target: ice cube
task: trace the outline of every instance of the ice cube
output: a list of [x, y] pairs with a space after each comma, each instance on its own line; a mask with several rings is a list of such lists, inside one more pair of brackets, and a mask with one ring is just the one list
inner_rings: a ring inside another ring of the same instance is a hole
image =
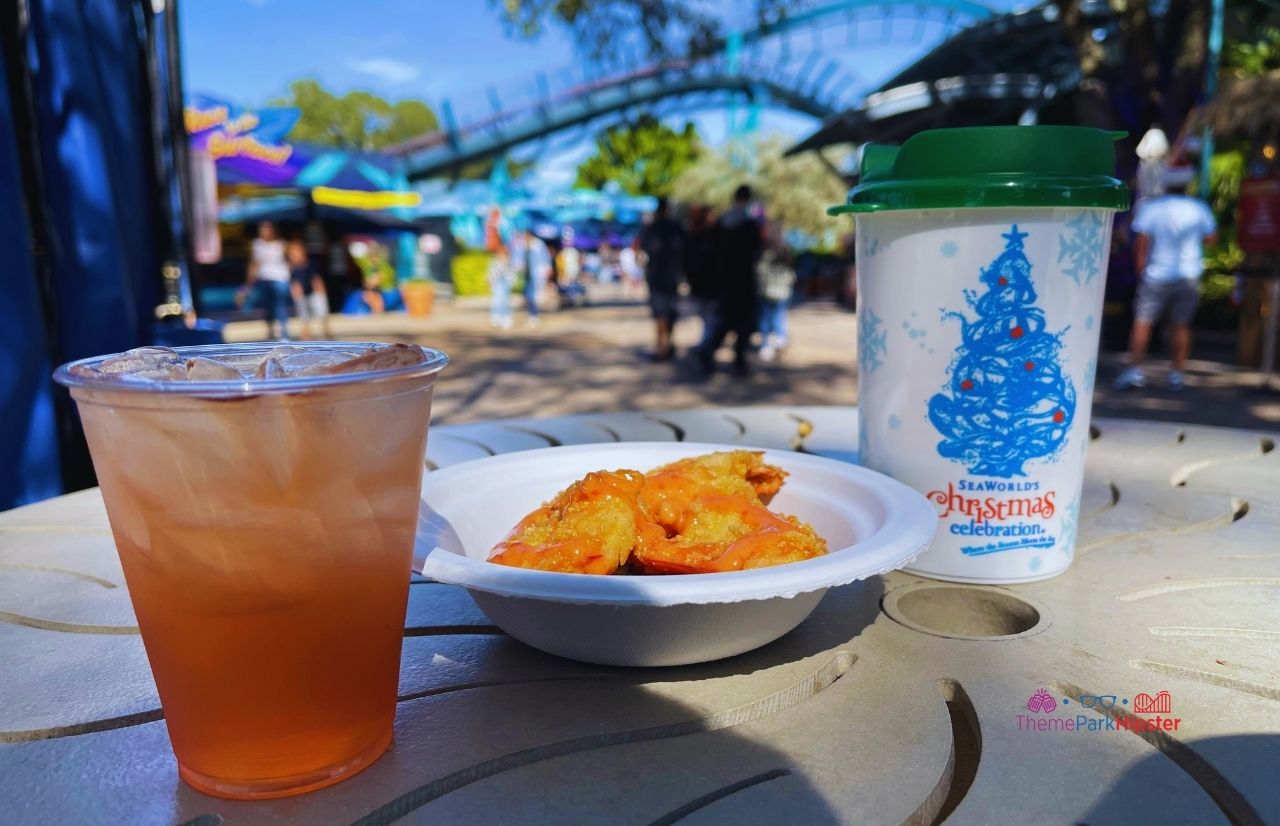
[[212, 359], [200, 357], [194, 357], [186, 360], [186, 379], [193, 381], [209, 381], [240, 380], [244, 378], [242, 373], [237, 369], [231, 366]]
[[331, 372], [333, 368], [355, 357], [351, 352], [346, 352], [330, 350], [304, 350], [287, 356], [280, 360], [280, 364], [289, 375], [311, 375]]
[[265, 358], [273, 358], [282, 361], [289, 356], [305, 352], [304, 348], [296, 345], [277, 345], [266, 354]]
[[255, 375], [255, 379], [269, 379], [284, 378], [289, 375], [282, 366], [280, 360], [271, 356], [267, 356], [259, 365]]
[[187, 378], [186, 364], [182, 360], [175, 363], [156, 366], [125, 373], [118, 374], [114, 377], [126, 381], [179, 381]]
[[373, 348], [363, 354], [337, 364], [318, 369], [314, 372], [330, 374], [392, 369], [422, 363], [427, 360], [420, 346], [401, 343], [395, 343]]
[[99, 374], [106, 375], [118, 375], [127, 374], [150, 378], [151, 375], [144, 376], [141, 374], [168, 374], [173, 366], [182, 365], [183, 361], [177, 352], [169, 348], [161, 347], [144, 347], [131, 350], [105, 360], [96, 367]]

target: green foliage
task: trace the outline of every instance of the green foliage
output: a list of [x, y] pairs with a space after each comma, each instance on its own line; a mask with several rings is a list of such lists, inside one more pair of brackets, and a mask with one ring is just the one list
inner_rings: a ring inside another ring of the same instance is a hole
[[1231, 296], [1235, 286], [1235, 276], [1227, 273], [1208, 273], [1202, 280], [1200, 289], [1202, 300], [1208, 302], [1230, 302]]
[[1239, 322], [1237, 309], [1232, 303], [1232, 296], [1235, 286], [1235, 278], [1232, 274], [1207, 272], [1200, 282], [1201, 301], [1196, 315], [1195, 324], [1197, 328], [1230, 330], [1236, 328]]
[[1243, 263], [1245, 256], [1236, 242], [1235, 214], [1238, 202], [1240, 187], [1246, 168], [1246, 153], [1242, 148], [1215, 153], [1210, 162], [1210, 204], [1219, 226], [1218, 241], [1205, 249], [1205, 269], [1211, 273], [1231, 273]]
[[1244, 151], [1237, 149], [1215, 153], [1210, 162], [1210, 203], [1216, 213], [1227, 216], [1233, 211], [1239, 197], [1240, 187], [1246, 168], [1246, 157]]
[[769, 220], [778, 224], [786, 231], [798, 231], [809, 237], [817, 247], [832, 247], [840, 234], [852, 228], [826, 215], [826, 207], [843, 202], [848, 187], [818, 159], [809, 153], [789, 158], [783, 158], [784, 145], [780, 138], [770, 137], [756, 141], [753, 148], [755, 162], [747, 168], [740, 168], [727, 151], [704, 152], [698, 161], [679, 176], [673, 188], [673, 196], [682, 202], [710, 204], [721, 211], [728, 206], [734, 190], [739, 184], [748, 183], [763, 203]]
[[451, 272], [454, 294], [458, 296], [470, 296], [489, 295], [488, 270], [491, 255], [480, 251], [471, 251], [458, 254], [453, 258]]
[[1265, 74], [1280, 67], [1280, 28], [1269, 26], [1260, 30], [1255, 40], [1229, 42], [1224, 49], [1223, 62], [1223, 70], [1236, 77], [1250, 77]]
[[301, 113], [297, 123], [288, 135], [289, 139], [345, 149], [366, 151], [378, 149], [436, 130], [438, 126], [437, 116], [426, 103], [416, 100], [401, 100], [393, 103], [369, 92], [353, 91], [339, 97], [327, 90], [315, 79], [302, 79], [289, 84], [289, 96], [270, 102], [274, 105], [297, 107]]
[[1197, 326], [1228, 329], [1236, 325], [1236, 311], [1230, 302], [1235, 283], [1234, 272], [1244, 263], [1245, 257], [1236, 240], [1235, 215], [1240, 189], [1246, 166], [1246, 154], [1241, 148], [1217, 153], [1210, 160], [1210, 203], [1219, 226], [1218, 241], [1205, 249], [1205, 274], [1201, 281], [1201, 306], [1197, 316]]
[[696, 161], [701, 151], [701, 145], [693, 123], [686, 123], [682, 131], [674, 130], [650, 115], [643, 115], [634, 123], [617, 125], [603, 131], [597, 136], [595, 153], [579, 165], [576, 186], [597, 189], [609, 182], [616, 182], [627, 194], [663, 196], [668, 195], [677, 176]]
[[[679, 0], [489, 0], [497, 8], [509, 31], [524, 38], [535, 38], [544, 31], [548, 23], [558, 23], [568, 28], [581, 51], [598, 63], [618, 62], [634, 45], [644, 49], [651, 59], [660, 60], [679, 55], [705, 54], [714, 51], [721, 39], [724, 17], [714, 3]], [[755, 22], [763, 25], [779, 21], [791, 10], [804, 6], [804, 0], [752, 0]]]
[[[1207, 272], [1205, 294], [1206, 300], [1229, 298], [1230, 288], [1222, 286], [1232, 280], [1229, 274], [1244, 263], [1245, 255], [1237, 244], [1235, 221], [1241, 183], [1246, 175], [1249, 160], [1256, 148], [1247, 142], [1236, 142], [1234, 146], [1228, 144], [1212, 156], [1210, 163], [1210, 186], [1209, 201], [1219, 225], [1219, 241], [1206, 249], [1205, 262]], [[1222, 72], [1224, 76], [1239, 79], [1262, 75], [1280, 69], [1280, 26], [1259, 24], [1244, 26], [1251, 39], [1229, 41], [1224, 48]], [[1212, 291], [1208, 285], [1215, 274], [1225, 280]]]

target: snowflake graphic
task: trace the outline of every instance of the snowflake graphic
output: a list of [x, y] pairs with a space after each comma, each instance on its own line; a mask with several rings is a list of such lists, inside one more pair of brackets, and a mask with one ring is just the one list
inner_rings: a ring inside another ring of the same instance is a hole
[[1087, 397], [1092, 395], [1095, 384], [1097, 368], [1097, 358], [1093, 357], [1086, 365], [1082, 384], [1083, 394]]
[[1066, 260], [1069, 264], [1062, 272], [1078, 284], [1088, 284], [1101, 272], [1103, 255], [1102, 240], [1104, 222], [1098, 210], [1085, 210], [1076, 218], [1066, 223], [1067, 230], [1059, 238], [1059, 252], [1057, 260], [1060, 265]]
[[882, 320], [871, 310], [867, 309], [862, 313], [858, 333], [858, 346], [860, 370], [867, 374], [872, 373], [882, 365], [886, 352], [886, 332], [883, 327]]
[[887, 243], [882, 243], [877, 236], [871, 236], [865, 243], [860, 253], [866, 257], [874, 257], [880, 253], [888, 250], [890, 245]]
[[1079, 496], [1064, 510], [1059, 546], [1063, 551], [1069, 551], [1074, 547], [1077, 535], [1080, 504], [1080, 497]]
[[940, 250], [942, 256], [946, 258], [951, 258], [956, 256], [959, 250], [958, 244], [953, 241], [946, 241], [941, 245]]

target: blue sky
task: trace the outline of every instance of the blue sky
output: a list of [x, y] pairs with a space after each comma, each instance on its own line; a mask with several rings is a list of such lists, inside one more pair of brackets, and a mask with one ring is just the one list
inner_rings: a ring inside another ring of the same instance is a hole
[[285, 92], [288, 82], [299, 77], [315, 77], [338, 91], [364, 88], [392, 98], [414, 97], [432, 100], [450, 92], [477, 88], [566, 62], [572, 57], [572, 45], [560, 30], [550, 30], [534, 43], [506, 38], [496, 9], [486, 0], [201, 0], [187, 0], [181, 5], [185, 79], [188, 90], [216, 92], [246, 104], [258, 104]]
[[[290, 80], [311, 76], [337, 92], [363, 88], [392, 99], [421, 98], [435, 105], [447, 97], [461, 110], [485, 104], [487, 88], [496, 86], [502, 99], [514, 98], [517, 89], [529, 86], [538, 71], [557, 71], [576, 65], [572, 41], [562, 29], [552, 26], [533, 42], [506, 35], [497, 7], [488, 0], [186, 0], [180, 5], [185, 83], [189, 91], [212, 93], [246, 105], [258, 105], [285, 93]], [[880, 22], [864, 31], [859, 49], [848, 48], [849, 32], [838, 27], [821, 33], [820, 48], [857, 77], [859, 86], [872, 84], [917, 55], [928, 45], [910, 40], [882, 44]], [[799, 138], [817, 125], [811, 118], [770, 111], [761, 121], [761, 130]], [[543, 158], [547, 169], [566, 174], [590, 149], [580, 140]], [[705, 139], [714, 146], [722, 140], [726, 123], [722, 113], [705, 112], [692, 115]], [[744, 23], [750, 3], [729, 4], [729, 23]], [[801, 50], [814, 47], [820, 38], [807, 35], [793, 38]], [[993, 5], [1010, 7], [1010, 0], [996, 0]]]

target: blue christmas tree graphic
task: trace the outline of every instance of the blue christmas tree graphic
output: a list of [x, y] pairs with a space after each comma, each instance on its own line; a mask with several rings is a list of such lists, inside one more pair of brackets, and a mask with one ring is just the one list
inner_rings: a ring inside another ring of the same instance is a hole
[[957, 349], [947, 388], [929, 399], [928, 418], [944, 439], [937, 445], [940, 455], [966, 465], [973, 474], [1006, 478], [1026, 475], [1024, 464], [1030, 460], [1054, 455], [1063, 445], [1076, 411], [1076, 393], [1069, 379], [1062, 374], [1059, 359], [1062, 333], [1046, 332], [1043, 309], [1035, 306], [1037, 297], [1030, 275], [1031, 266], [1023, 250], [1023, 240], [1029, 235], [1018, 231], [1016, 223], [1004, 237], [1006, 248], [979, 277], [987, 292], [964, 291], [966, 300], [977, 316], [971, 320], [957, 311], [943, 315], [962, 323], [962, 343]]

